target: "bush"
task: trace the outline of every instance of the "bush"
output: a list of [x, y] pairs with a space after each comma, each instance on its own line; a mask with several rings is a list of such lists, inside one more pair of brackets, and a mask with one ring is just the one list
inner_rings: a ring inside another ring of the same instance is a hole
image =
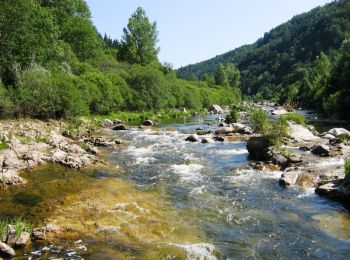
[[227, 123], [236, 123], [239, 119], [239, 113], [237, 109], [238, 108], [233, 107], [228, 115], [226, 116], [225, 121]]
[[346, 159], [344, 167], [345, 167], [345, 174], [349, 179], [350, 177], [350, 159]]
[[292, 121], [298, 124], [305, 125], [306, 123], [306, 118], [302, 115], [296, 112], [291, 112], [287, 114], [281, 116], [284, 120], [288, 121]]
[[269, 129], [270, 129], [270, 125], [268, 116], [267, 112], [261, 109], [255, 109], [251, 111], [249, 115], [249, 121], [254, 131], [263, 135], [267, 134]]

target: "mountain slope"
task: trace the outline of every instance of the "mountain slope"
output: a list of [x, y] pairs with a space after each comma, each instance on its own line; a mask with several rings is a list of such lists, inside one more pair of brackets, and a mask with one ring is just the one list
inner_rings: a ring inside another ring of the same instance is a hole
[[322, 52], [326, 54], [330, 60], [335, 60], [343, 41], [350, 36], [350, 0], [339, 0], [321, 7], [316, 8], [306, 13], [297, 16], [267, 33], [254, 44], [243, 46], [234, 50], [205, 61], [178, 69], [177, 74], [183, 78], [192, 78], [194, 76], [200, 79], [202, 75], [206, 73], [214, 75], [218, 65], [221, 63], [235, 63], [241, 72], [242, 89], [244, 94], [253, 95], [259, 93], [266, 98], [272, 98], [281, 99], [281, 93], [275, 92], [282, 92], [295, 83], [304, 76], [299, 74], [301, 68], [312, 67], [313, 63]]

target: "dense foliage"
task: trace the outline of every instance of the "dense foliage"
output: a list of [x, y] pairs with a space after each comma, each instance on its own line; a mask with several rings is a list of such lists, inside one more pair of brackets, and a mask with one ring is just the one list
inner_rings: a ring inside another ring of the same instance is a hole
[[210, 84], [203, 82], [187, 81], [178, 79], [170, 64], [160, 64], [157, 57], [158, 52], [156, 23], [151, 23], [142, 8], [138, 8], [129, 20], [120, 41], [99, 35], [91, 21], [89, 8], [84, 0], [0, 0], [0, 117], [25, 116], [40, 118], [57, 118], [91, 114], [107, 114], [122, 111], [138, 111], [180, 108], [201, 109], [215, 103], [228, 105], [238, 102], [240, 98], [238, 70], [234, 67], [230, 67], [231, 73], [225, 72], [229, 84], [216, 85], [214, 81]]
[[350, 0], [338, 0], [323, 7], [316, 8], [309, 12], [297, 16], [267, 33], [263, 37], [253, 44], [244, 46], [209, 60], [193, 65], [180, 68], [177, 72], [182, 78], [201, 79], [217, 75], [220, 64], [232, 63], [236, 64], [241, 73], [242, 92], [247, 95], [254, 95], [258, 98], [270, 99], [289, 104], [320, 109], [330, 114], [337, 113], [349, 119], [350, 115], [345, 111], [350, 111], [350, 72], [349, 68], [350, 60], [350, 44], [348, 39], [350, 35]]

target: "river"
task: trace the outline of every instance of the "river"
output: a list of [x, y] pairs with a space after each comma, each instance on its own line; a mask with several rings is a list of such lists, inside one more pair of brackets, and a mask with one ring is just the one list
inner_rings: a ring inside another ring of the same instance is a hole
[[[116, 167], [84, 172], [77, 172], [59, 167], [45, 166], [23, 176], [30, 181], [25, 188], [14, 188], [2, 193], [0, 214], [21, 215], [26, 218], [52, 222], [67, 228], [68, 232], [62, 238], [58, 238], [49, 244], [36, 245], [19, 253], [18, 259], [52, 259], [57, 258], [72, 259], [287, 259], [315, 258], [320, 259], [350, 259], [350, 215], [348, 210], [338, 203], [332, 202], [315, 195], [313, 189], [281, 188], [277, 182], [282, 172], [260, 172], [249, 168], [248, 153], [243, 142], [205, 144], [184, 142], [185, 137], [196, 128], [211, 129], [209, 124], [214, 118], [209, 116], [205, 118], [194, 118], [187, 121], [163, 124], [157, 129], [135, 129], [117, 132], [107, 131], [108, 135], [125, 140], [127, 144], [116, 149], [105, 150], [104, 157]], [[340, 162], [325, 159], [324, 164]], [[29, 200], [17, 199], [24, 196]]]

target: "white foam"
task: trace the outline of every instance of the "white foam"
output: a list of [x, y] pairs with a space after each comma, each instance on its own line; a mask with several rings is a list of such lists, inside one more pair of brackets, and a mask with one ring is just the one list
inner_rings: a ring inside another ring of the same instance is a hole
[[344, 159], [332, 158], [327, 160], [326, 160], [315, 163], [315, 166], [319, 168], [333, 167], [342, 166], [344, 165]]
[[302, 193], [297, 196], [298, 198], [302, 198], [307, 197], [315, 196], [315, 188], [307, 188], [305, 189], [304, 189]]
[[215, 254], [216, 249], [214, 245], [207, 243], [199, 243], [197, 244], [170, 244], [172, 245], [185, 250], [187, 254], [187, 259], [206, 260], [216, 260], [217, 258]]
[[248, 153], [247, 149], [239, 148], [235, 148], [237, 149], [225, 150], [218, 150], [216, 153], [220, 155], [233, 155], [248, 154]]
[[190, 193], [190, 196], [200, 195], [204, 193], [206, 191], [206, 187], [204, 184], [203, 186], [197, 187], [193, 189]]
[[181, 181], [186, 182], [198, 181], [202, 180], [201, 170], [205, 167], [204, 166], [197, 164], [182, 164], [180, 165], [171, 165], [170, 168], [175, 174], [179, 175]]

